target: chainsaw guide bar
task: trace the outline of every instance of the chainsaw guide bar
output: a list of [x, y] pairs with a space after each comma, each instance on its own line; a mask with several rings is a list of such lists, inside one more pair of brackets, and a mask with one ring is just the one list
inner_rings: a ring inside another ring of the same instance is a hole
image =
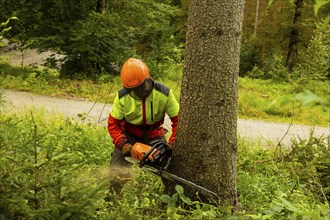
[[141, 169], [145, 171], [156, 175], [164, 178], [171, 181], [183, 186], [187, 186], [194, 189], [195, 190], [208, 198], [212, 199], [215, 201], [219, 201], [219, 198], [217, 194], [207, 189], [192, 182], [167, 172], [163, 169], [161, 169], [144, 164], [141, 164], [140, 161], [133, 159], [135, 158], [129, 157], [125, 157], [125, 160], [140, 167]]

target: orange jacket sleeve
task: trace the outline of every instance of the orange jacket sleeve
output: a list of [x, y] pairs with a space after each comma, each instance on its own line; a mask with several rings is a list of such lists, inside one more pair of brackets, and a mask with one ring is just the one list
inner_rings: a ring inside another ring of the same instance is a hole
[[123, 133], [122, 125], [123, 121], [124, 120], [119, 120], [111, 116], [111, 114], [109, 114], [108, 121], [108, 131], [113, 140], [115, 147], [120, 149], [123, 144], [126, 143], [126, 139], [124, 134]]
[[169, 139], [169, 143], [170, 143], [174, 144], [175, 140], [176, 133], [178, 121], [178, 116], [177, 116], [170, 118], [170, 119], [172, 123], [171, 125], [172, 127], [172, 133]]

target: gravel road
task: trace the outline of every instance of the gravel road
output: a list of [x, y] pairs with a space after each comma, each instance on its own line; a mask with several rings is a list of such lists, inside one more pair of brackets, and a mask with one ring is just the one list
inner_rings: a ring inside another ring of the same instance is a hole
[[[4, 93], [5, 98], [10, 104], [6, 107], [11, 111], [20, 112], [33, 107], [39, 109], [43, 109], [50, 114], [62, 114], [67, 117], [78, 119], [78, 114], [87, 114], [87, 120], [96, 124], [105, 126], [107, 121], [107, 117], [112, 107], [110, 104], [96, 103], [88, 101], [73, 99], [68, 99], [52, 97], [37, 95], [26, 92], [22, 92], [9, 90], [5, 90]], [[291, 125], [283, 123], [275, 123], [262, 121], [238, 119], [238, 132], [240, 137], [254, 141], [256, 140], [263, 144], [271, 146], [278, 143], [281, 139], [283, 145], [288, 145], [291, 139], [299, 137], [304, 139], [308, 137], [311, 129], [314, 129], [314, 135], [318, 137], [321, 136], [329, 136], [330, 131], [330, 127], [316, 127], [300, 125], [295, 124]], [[170, 128], [170, 121], [166, 117], [165, 124], [166, 127]]]
[[[46, 112], [51, 114], [55, 113], [63, 114], [64, 116], [78, 119], [77, 114], [87, 113], [87, 120], [100, 125], [106, 125], [107, 117], [112, 107], [110, 104], [98, 103], [74, 99], [67, 99], [43, 96], [32, 94], [30, 93], [6, 90], [4, 95], [10, 103], [9, 108], [12, 111], [20, 112], [32, 107], [46, 110]], [[330, 127], [315, 127], [299, 125], [291, 125], [283, 123], [275, 123], [260, 121], [238, 119], [238, 135], [246, 139], [257, 140], [268, 145], [276, 144], [281, 140], [283, 145], [288, 145], [291, 139], [299, 137], [304, 139], [308, 138], [311, 129], [314, 129], [314, 136], [329, 136], [330, 131]], [[22, 61], [26, 65], [30, 65], [32, 64], [40, 66], [51, 53], [49, 52], [39, 53], [35, 50], [26, 50], [23, 54], [18, 51], [14, 50], [15, 45], [11, 45], [5, 40], [6, 47], [0, 49], [0, 58], [3, 58], [13, 64], [19, 65]], [[170, 122], [167, 117], [165, 121], [165, 126], [170, 128]]]

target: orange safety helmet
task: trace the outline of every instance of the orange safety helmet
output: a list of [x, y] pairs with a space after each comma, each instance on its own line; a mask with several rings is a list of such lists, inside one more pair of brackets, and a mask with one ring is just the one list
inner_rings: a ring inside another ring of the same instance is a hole
[[146, 64], [140, 60], [135, 58], [129, 58], [123, 65], [121, 71], [121, 80], [124, 87], [128, 89], [131, 89], [138, 86], [144, 82], [147, 78], [150, 78], [150, 76], [148, 68]]

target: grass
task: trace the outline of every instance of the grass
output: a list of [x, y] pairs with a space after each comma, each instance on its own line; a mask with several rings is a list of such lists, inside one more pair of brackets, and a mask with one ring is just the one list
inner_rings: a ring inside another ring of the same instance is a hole
[[[268, 80], [264, 80], [244, 78], [240, 78], [239, 83], [239, 97], [238, 101], [239, 105], [239, 117], [244, 118], [260, 119], [270, 121], [290, 123], [293, 118], [293, 123], [317, 126], [329, 126], [330, 115], [329, 106], [329, 93], [328, 82], [309, 82], [304, 85], [300, 85], [299, 83], [278, 83]], [[315, 96], [311, 97], [305, 91], [311, 91]], [[299, 99], [300, 96], [304, 98]]]
[[2, 217], [10, 219], [59, 219], [64, 217], [72, 219], [204, 219], [225, 219], [229, 220], [248, 219], [314, 219], [325, 220], [330, 218], [329, 205], [330, 188], [328, 179], [330, 174], [328, 169], [330, 161], [328, 155], [328, 149], [324, 140], [311, 137], [307, 140], [300, 140], [292, 143], [292, 150], [284, 149], [280, 150], [276, 148], [266, 149], [255, 142], [239, 139], [238, 144], [237, 177], [237, 188], [242, 208], [234, 213], [230, 213], [231, 207], [227, 204], [212, 205], [192, 200], [184, 196], [183, 188], [177, 187], [177, 193], [173, 195], [164, 195], [162, 182], [160, 178], [136, 168], [134, 178], [124, 185], [121, 196], [113, 195], [108, 189], [108, 177], [107, 173], [110, 153], [113, 147], [105, 128], [89, 124], [84, 125], [57, 115], [46, 118], [43, 112], [31, 110], [24, 114], [0, 113], [1, 165], [0, 176], [2, 180], [0, 190], [0, 210]]
[[[190, 201], [178, 190], [177, 194], [166, 197], [162, 194], [163, 187], [160, 178], [139, 171], [134, 179], [125, 185], [121, 196], [112, 195], [107, 188], [107, 168], [113, 146], [105, 128], [91, 125], [83, 125], [58, 116], [46, 119], [41, 113], [31, 111], [26, 114], [17, 115], [9, 113], [0, 113], [1, 167], [2, 187], [0, 187], [0, 212], [2, 216], [25, 219], [40, 218], [59, 219], [66, 215], [76, 219], [232, 219], [329, 219], [329, 153], [324, 141], [312, 138], [292, 143], [291, 151], [284, 149], [266, 149], [255, 142], [249, 142], [240, 138], [238, 142], [237, 179], [237, 188], [242, 209], [234, 214], [230, 213], [230, 207], [225, 204], [217, 206]], [[309, 90], [318, 97], [326, 100], [329, 95], [328, 82], [286, 83], [277, 83], [270, 81], [239, 78], [239, 117], [273, 121], [290, 122], [293, 115], [295, 123], [329, 126], [329, 106], [308, 93], [299, 100], [296, 95]], [[122, 87], [119, 78], [106, 75], [101, 76], [97, 82], [89, 80], [73, 80], [61, 79], [56, 71], [46, 69], [42, 70], [25, 67], [19, 68], [0, 62], [0, 81], [5, 89], [22, 90], [44, 95], [81, 98], [102, 102], [112, 102], [115, 92]], [[173, 68], [158, 80], [173, 88], [175, 95], [179, 100], [180, 92], [180, 68]], [[40, 203], [36, 209], [35, 201]], [[43, 177], [36, 180], [36, 176]], [[38, 187], [43, 190], [37, 192]], [[174, 203], [175, 198], [178, 202]]]
[[[317, 126], [329, 126], [330, 119], [329, 102], [330, 104], [328, 81], [319, 81], [279, 83], [269, 80], [265, 80], [245, 78], [239, 78], [238, 117], [277, 122], [283, 122], [290, 123], [293, 119], [293, 123]], [[0, 79], [4, 89], [27, 91], [38, 94], [44, 95], [84, 99], [94, 101], [112, 103], [116, 93], [121, 87], [120, 79], [118, 76], [104, 75], [100, 76], [98, 81], [86, 80], [72, 80], [60, 78], [57, 71], [48, 69], [37, 69], [29, 67], [18, 67], [10, 65], [4, 61], [0, 61]], [[164, 72], [162, 77], [157, 79], [172, 88], [176, 97], [179, 101], [181, 84], [181, 71], [182, 67], [179, 65], [171, 68], [166, 72]], [[304, 95], [306, 91], [311, 91], [314, 96], [310, 95]], [[303, 98], [297, 99], [297, 95]], [[305, 99], [308, 101], [306, 105]]]

